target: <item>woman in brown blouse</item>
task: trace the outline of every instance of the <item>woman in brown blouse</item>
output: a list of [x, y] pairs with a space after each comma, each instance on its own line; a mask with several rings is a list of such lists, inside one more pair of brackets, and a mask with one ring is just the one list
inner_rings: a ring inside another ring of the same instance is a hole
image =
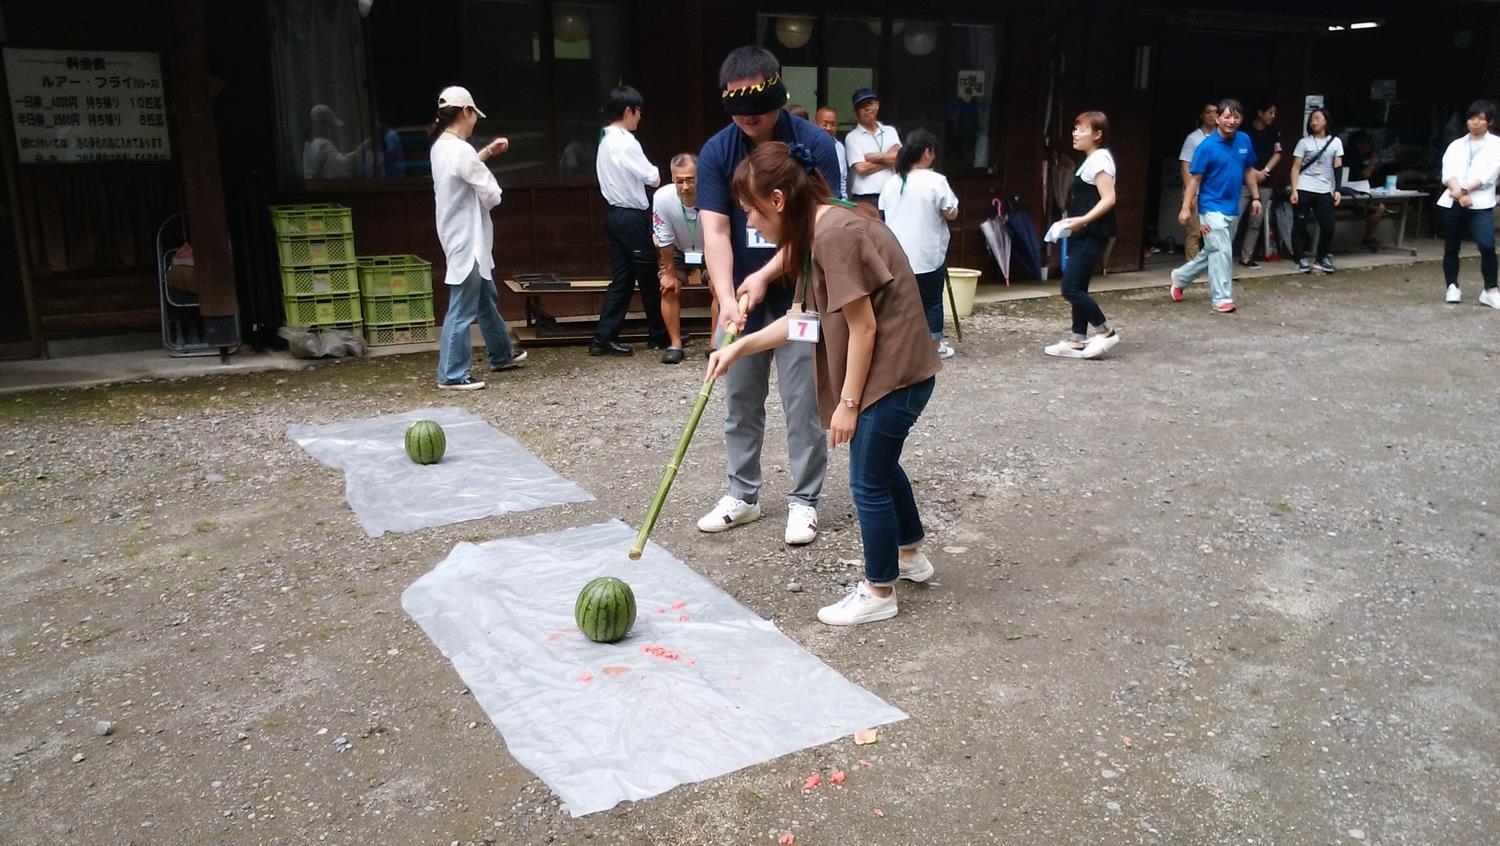
[[907, 435], [931, 396], [940, 364], [931, 342], [916, 281], [898, 241], [882, 222], [841, 205], [816, 169], [810, 151], [798, 144], [762, 143], [737, 167], [731, 190], [761, 236], [780, 245], [786, 279], [796, 286], [792, 311], [779, 320], [717, 352], [709, 359], [708, 376], [717, 378], [741, 357], [795, 342], [814, 343], [815, 383], [822, 424], [829, 430], [829, 446], [850, 445], [850, 484], [864, 548], [865, 579], [840, 601], [819, 610], [818, 618], [829, 625], [850, 625], [890, 618], [898, 612], [893, 587], [899, 577], [920, 583], [933, 575], [933, 565], [919, 549], [924, 534], [911, 486], [898, 461]]

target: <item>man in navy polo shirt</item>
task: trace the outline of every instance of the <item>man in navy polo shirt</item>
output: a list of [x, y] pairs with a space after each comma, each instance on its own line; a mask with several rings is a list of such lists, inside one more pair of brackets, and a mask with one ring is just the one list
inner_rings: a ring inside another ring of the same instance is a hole
[[[831, 187], [840, 185], [838, 160], [833, 140], [819, 128], [784, 111], [788, 97], [777, 58], [764, 48], [748, 46], [732, 50], [720, 68], [721, 101], [733, 122], [711, 137], [701, 150], [698, 165], [698, 208], [703, 227], [705, 258], [719, 313], [720, 326], [751, 333], [788, 311], [794, 293], [781, 277], [782, 263], [776, 247], [747, 225], [745, 212], [731, 197], [732, 174], [756, 144], [771, 141], [802, 144], [811, 150], [820, 172]], [[793, 488], [788, 495], [788, 516], [785, 540], [788, 544], [807, 544], [817, 536], [816, 506], [827, 463], [826, 438], [820, 424], [813, 382], [812, 351], [810, 344], [791, 344], [742, 360], [723, 377], [726, 399], [725, 439], [727, 456], [728, 493], [697, 524], [703, 532], [720, 532], [761, 518], [759, 495], [763, 479], [760, 461], [771, 364], [774, 357], [786, 426]], [[751, 308], [742, 314], [736, 299], [747, 295]]]
[[1235, 99], [1225, 99], [1218, 104], [1217, 132], [1202, 142], [1194, 153], [1189, 168], [1190, 174], [1178, 220], [1183, 227], [1189, 224], [1193, 200], [1196, 196], [1204, 245], [1202, 251], [1184, 265], [1171, 272], [1171, 298], [1178, 303], [1184, 299], [1183, 289], [1206, 268], [1209, 276], [1212, 307], [1216, 313], [1229, 314], [1236, 310], [1232, 295], [1233, 239], [1242, 187], [1248, 187], [1252, 215], [1257, 217], [1263, 212], [1259, 196], [1255, 154], [1249, 139], [1237, 131], [1243, 120], [1243, 106]]

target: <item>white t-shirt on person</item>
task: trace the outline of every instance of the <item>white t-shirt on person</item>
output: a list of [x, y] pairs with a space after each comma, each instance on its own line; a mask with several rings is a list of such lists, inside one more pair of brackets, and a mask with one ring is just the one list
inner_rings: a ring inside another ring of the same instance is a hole
[[[1298, 141], [1293, 152], [1293, 158], [1301, 160], [1301, 171], [1295, 187], [1299, 191], [1318, 193], [1332, 193], [1334, 189], [1334, 177], [1335, 161], [1343, 157], [1344, 151], [1341, 139], [1335, 135], [1320, 140], [1308, 134]], [[1311, 161], [1315, 156], [1317, 161]]]
[[435, 203], [436, 229], [445, 254], [446, 270], [445, 282], [449, 285], [461, 285], [477, 264], [482, 278], [491, 279], [493, 266], [493, 226], [490, 211], [502, 201], [502, 189], [470, 143], [446, 131], [432, 145], [430, 154]]
[[1189, 133], [1185, 138], [1179, 154], [1179, 162], [1190, 163], [1198, 146], [1214, 132], [1211, 130], [1206, 132], [1200, 128]]
[[1095, 185], [1097, 176], [1100, 172], [1110, 175], [1113, 179], [1116, 175], [1116, 166], [1112, 155], [1107, 148], [1100, 148], [1095, 150], [1086, 157], [1075, 173], [1086, 183], [1090, 185]]
[[653, 230], [658, 247], [674, 246], [681, 252], [702, 252], [704, 248], [704, 238], [698, 211], [695, 207], [686, 207], [681, 201], [675, 184], [667, 184], [658, 189], [653, 195]]
[[945, 176], [928, 168], [915, 168], [909, 172], [904, 185], [900, 176], [894, 176], [886, 183], [879, 196], [878, 207], [885, 215], [885, 223], [895, 236], [906, 254], [913, 273], [920, 274], [936, 270], [945, 264], [950, 238], [948, 223], [942, 215], [957, 208], [958, 201]]

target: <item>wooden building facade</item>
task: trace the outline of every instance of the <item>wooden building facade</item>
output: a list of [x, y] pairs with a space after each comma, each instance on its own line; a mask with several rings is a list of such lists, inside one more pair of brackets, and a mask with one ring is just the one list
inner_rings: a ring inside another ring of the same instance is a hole
[[[550, 272], [566, 276], [607, 276], [609, 264], [592, 162], [605, 90], [622, 80], [641, 90], [647, 103], [639, 137], [650, 159], [664, 166], [675, 152], [694, 151], [727, 120], [717, 103], [717, 66], [730, 48], [757, 42], [782, 58], [794, 99], [809, 108], [833, 104], [846, 128], [853, 123], [849, 92], [867, 84], [882, 96], [882, 119], [904, 133], [921, 126], [939, 135], [940, 162], [962, 202], [948, 263], [994, 271], [978, 230], [998, 199], [1016, 198], [1038, 224], [1054, 214], [1075, 160], [1068, 143], [1073, 115], [1090, 108], [1110, 113], [1118, 177], [1120, 234], [1107, 262], [1112, 270], [1138, 269], [1161, 232], [1164, 173], [1201, 102], [1229, 94], [1282, 103], [1283, 137], [1294, 141], [1304, 95], [1334, 81], [1363, 105], [1369, 81], [1390, 79], [1395, 102], [1428, 126], [1473, 96], [1498, 94], [1496, 13], [1483, 3], [1436, 3], [1418, 12], [1391, 1], [1363, 5], [1375, 31], [1345, 34], [1347, 21], [1305, 3], [1273, 2], [1247, 14], [1220, 0], [1148, 0], [1142, 3], [932, 0], [917, 8], [884, 0], [725, 4], [679, 0], [283, 0], [225, 3], [202, 0], [8, 0], [0, 5], [5, 49], [148, 51], [160, 55], [171, 141], [169, 157], [160, 161], [26, 162], [6, 126], [7, 225], [0, 234], [0, 356], [45, 356], [47, 340], [87, 333], [154, 331], [157, 325], [154, 237], [167, 215], [186, 209], [208, 315], [236, 318], [250, 343], [268, 341], [279, 322], [276, 263], [264, 206], [279, 202], [340, 202], [353, 208], [358, 254], [416, 253], [441, 266], [424, 135], [438, 89], [453, 82], [469, 86], [487, 115], [476, 135], [510, 137], [513, 149], [492, 163], [506, 195], [495, 216], [497, 273]], [[1387, 47], [1399, 37], [1451, 43], [1454, 49], [1394, 53]], [[522, 305], [501, 297], [507, 318], [518, 319]], [[308, 155], [315, 139], [338, 155]], [[16, 102], [0, 115], [9, 126]]]

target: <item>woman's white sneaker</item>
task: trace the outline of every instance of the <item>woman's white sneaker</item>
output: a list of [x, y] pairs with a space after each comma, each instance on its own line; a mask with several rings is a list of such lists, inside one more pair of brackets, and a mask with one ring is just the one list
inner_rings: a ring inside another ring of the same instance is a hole
[[817, 537], [817, 514], [815, 508], [799, 503], [789, 503], [787, 522], [784, 538], [785, 542], [790, 545], [803, 545], [811, 543]]
[[1455, 284], [1449, 284], [1446, 289], [1445, 298], [1445, 302], [1451, 304], [1461, 302], [1461, 292], [1459, 286]]
[[1478, 300], [1480, 304], [1493, 308], [1500, 309], [1500, 289], [1491, 288], [1485, 290], [1479, 295]]
[[726, 494], [718, 503], [713, 510], [698, 520], [697, 525], [700, 530], [707, 533], [715, 533], [758, 520], [762, 515], [760, 503], [748, 503]]
[[861, 580], [843, 599], [820, 609], [817, 615], [821, 622], [834, 626], [848, 626], [892, 618], [897, 614], [897, 601], [893, 590], [888, 596], [882, 597], [875, 595], [866, 581]]

